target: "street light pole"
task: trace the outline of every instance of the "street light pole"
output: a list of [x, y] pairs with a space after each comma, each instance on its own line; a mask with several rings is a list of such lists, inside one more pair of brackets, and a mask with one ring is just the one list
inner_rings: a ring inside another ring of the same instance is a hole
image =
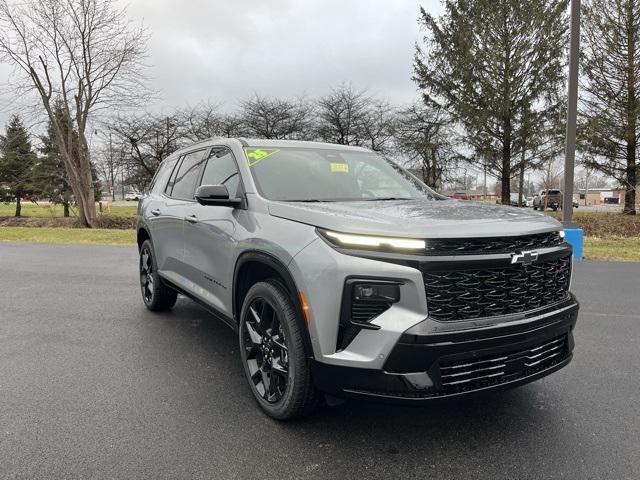
[[580, 41], [580, 16], [581, 0], [571, 0], [570, 29], [570, 45], [569, 68], [566, 143], [564, 178], [563, 213], [563, 223], [565, 227], [576, 227], [572, 220], [573, 206], [573, 198], [574, 176], [576, 141], [577, 114], [579, 69]]

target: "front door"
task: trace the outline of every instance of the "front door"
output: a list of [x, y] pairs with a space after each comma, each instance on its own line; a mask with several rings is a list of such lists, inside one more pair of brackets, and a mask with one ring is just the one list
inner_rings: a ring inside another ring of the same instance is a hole
[[[223, 313], [231, 318], [232, 312], [230, 304], [236, 240], [235, 235], [238, 215], [243, 211], [227, 206], [207, 206], [194, 203], [189, 205], [185, 220], [185, 239], [184, 262], [195, 285], [194, 293]], [[231, 197], [241, 195], [241, 182], [235, 158], [227, 147], [213, 147], [210, 152], [203, 171], [200, 185], [226, 185]]]
[[194, 192], [200, 177], [202, 167], [208, 151], [202, 149], [183, 155], [181, 162], [177, 166], [165, 190], [162, 204], [158, 206], [159, 212], [155, 236], [161, 244], [154, 244], [158, 260], [158, 267], [161, 274], [177, 285], [183, 288], [189, 288], [189, 278], [188, 271], [184, 265], [184, 239], [185, 217], [191, 206], [195, 203]]

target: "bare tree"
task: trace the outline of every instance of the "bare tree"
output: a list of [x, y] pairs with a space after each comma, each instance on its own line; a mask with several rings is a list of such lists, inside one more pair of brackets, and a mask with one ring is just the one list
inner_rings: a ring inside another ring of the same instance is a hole
[[[541, 189], [545, 190], [556, 189], [560, 188], [563, 178], [564, 171], [563, 166], [559, 160], [556, 158], [554, 159], [550, 159], [544, 164], [543, 174], [539, 183]], [[548, 195], [545, 195], [544, 200], [544, 211], [546, 211], [548, 199]]]
[[108, 132], [108, 141], [98, 149], [97, 155], [92, 155], [96, 170], [109, 186], [111, 196], [113, 201], [115, 201], [115, 186], [116, 180], [123, 172], [125, 168], [126, 156], [129, 151], [126, 144], [119, 141], [113, 142], [113, 132]]
[[381, 100], [373, 100], [360, 122], [360, 128], [362, 140], [364, 145], [372, 150], [384, 153], [388, 153], [392, 147], [397, 125], [397, 119], [396, 110], [389, 102]]
[[108, 128], [117, 144], [127, 152], [126, 168], [130, 175], [128, 182], [143, 188], [149, 183], [161, 161], [189, 142], [189, 124], [182, 112], [175, 112], [170, 115], [160, 115], [146, 114], [139, 116], [119, 116], [109, 122]]
[[395, 137], [400, 151], [409, 161], [411, 167], [419, 170], [425, 183], [434, 188], [441, 188], [444, 182], [449, 180], [458, 163], [458, 157], [453, 146], [454, 135], [451, 120], [448, 114], [442, 110], [422, 104], [415, 104], [400, 112]]
[[288, 100], [264, 97], [254, 93], [253, 97], [240, 102], [240, 115], [249, 134], [260, 138], [271, 139], [309, 139], [312, 129], [313, 107], [303, 98], [296, 100]]
[[365, 141], [362, 129], [363, 120], [368, 113], [372, 100], [370, 96], [366, 90], [356, 90], [350, 85], [342, 83], [328, 94], [317, 101], [319, 122], [318, 127], [318, 136], [324, 141], [346, 145], [362, 145]]
[[[147, 35], [143, 26], [134, 27], [126, 17], [126, 11], [117, 7], [115, 0], [27, 0], [9, 4], [7, 0], [0, 0], [0, 58], [14, 66], [16, 72], [37, 95], [53, 126], [56, 140], [78, 208], [78, 216], [85, 226], [93, 227], [96, 217], [94, 183], [92, 178], [91, 157], [85, 133], [90, 115], [99, 109], [123, 104], [132, 105], [145, 90], [143, 74]], [[77, 155], [73, 154], [71, 134], [66, 134], [59, 116], [54, 115], [54, 103], [57, 99], [62, 102], [65, 120], [72, 126], [66, 132], [77, 132], [78, 142]]]
[[236, 114], [221, 113], [219, 104], [204, 103], [192, 108], [187, 109], [182, 113], [186, 126], [186, 134], [188, 138], [194, 141], [199, 141], [214, 137], [236, 137], [247, 136], [249, 133], [242, 117]]

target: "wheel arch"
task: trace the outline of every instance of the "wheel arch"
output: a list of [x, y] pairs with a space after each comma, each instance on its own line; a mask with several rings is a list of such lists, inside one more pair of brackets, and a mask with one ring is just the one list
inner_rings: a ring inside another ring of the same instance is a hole
[[139, 227], [137, 231], [137, 241], [138, 249], [139, 251], [141, 247], [144, 242], [144, 241], [149, 240], [151, 239], [150, 235], [148, 231], [145, 227]]
[[306, 354], [309, 358], [313, 358], [313, 349], [308, 327], [306, 324], [299, 293], [300, 292], [291, 273], [286, 265], [276, 257], [263, 251], [254, 250], [244, 252], [238, 257], [234, 270], [232, 292], [232, 313], [234, 319], [239, 326], [242, 303], [247, 292], [252, 285], [268, 278], [274, 278], [280, 281], [289, 294], [295, 306], [300, 330], [303, 334], [303, 339]]

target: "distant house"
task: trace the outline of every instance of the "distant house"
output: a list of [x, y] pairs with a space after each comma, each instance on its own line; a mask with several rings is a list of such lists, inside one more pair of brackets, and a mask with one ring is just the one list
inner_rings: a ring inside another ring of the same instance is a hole
[[491, 203], [495, 203], [497, 198], [497, 194], [488, 189], [487, 190], [485, 195], [482, 188], [465, 190], [463, 189], [440, 191], [443, 195], [454, 198], [462, 198], [463, 195], [474, 201], [486, 201]]
[[[584, 189], [576, 189], [574, 192], [574, 199], [578, 201], [580, 205], [624, 205], [626, 191], [622, 188], [589, 188], [586, 193]], [[640, 195], [636, 194], [636, 205], [640, 207]]]

